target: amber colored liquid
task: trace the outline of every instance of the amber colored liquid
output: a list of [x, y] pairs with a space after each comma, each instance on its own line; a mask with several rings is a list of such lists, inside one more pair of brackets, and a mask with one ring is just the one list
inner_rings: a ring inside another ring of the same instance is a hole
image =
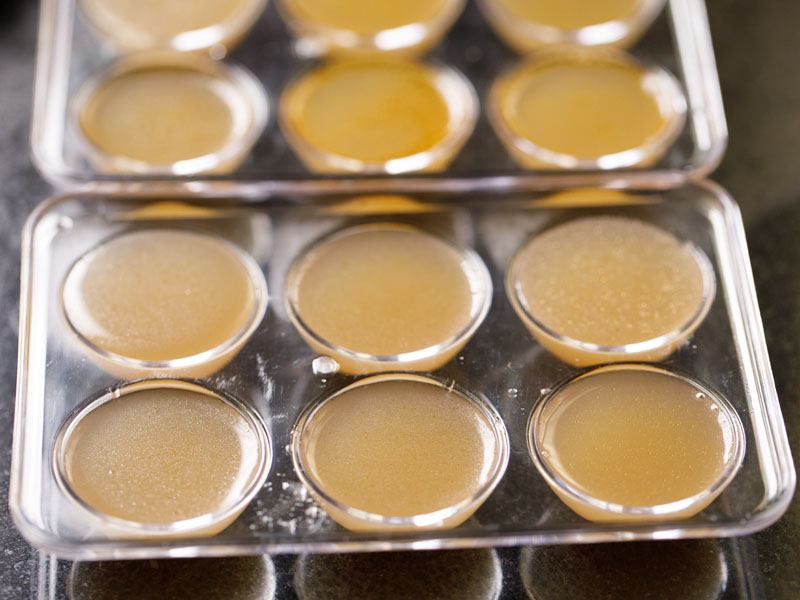
[[444, 0], [289, 0], [300, 16], [330, 27], [365, 34], [375, 33], [415, 23], [426, 22], [436, 15], [445, 4]]
[[169, 37], [185, 32], [192, 31], [221, 24], [243, 10], [253, 0], [83, 0], [84, 4], [93, 12], [103, 15], [104, 19], [117, 21], [121, 24], [158, 37]]
[[646, 204], [654, 201], [652, 197], [641, 195], [636, 195], [618, 190], [597, 188], [576, 188], [552, 193], [542, 198], [538, 198], [531, 203], [536, 206], [555, 207], [559, 206], [568, 207], [591, 207], [614, 206], [637, 204]]
[[165, 165], [214, 153], [222, 149], [233, 139], [235, 119], [231, 106], [222, 93], [222, 84], [212, 75], [181, 68], [151, 68], [127, 73], [107, 81], [92, 93], [80, 113], [80, 123], [87, 138], [100, 149], [110, 155], [124, 157], [155, 165]]
[[383, 194], [377, 195], [359, 196], [340, 203], [331, 208], [329, 212], [342, 215], [396, 214], [412, 213], [416, 214], [435, 211], [435, 207], [407, 196]]
[[346, 391], [330, 400], [320, 408], [304, 430], [300, 444], [300, 454], [310, 476], [325, 493], [340, 504], [378, 515], [404, 517], [426, 514], [452, 506], [475, 495], [486, 482], [497, 460], [499, 449], [490, 425], [484, 416], [465, 398], [440, 386], [422, 382], [395, 380], [369, 384]]
[[644, 85], [644, 72], [632, 67], [602, 63], [571, 64], [556, 63], [524, 69], [507, 84], [499, 99], [499, 107], [503, 120], [514, 133], [544, 149], [579, 158], [591, 159], [640, 147], [665, 128], [666, 120], [656, 100]]
[[597, 217], [580, 219], [553, 228], [535, 237], [518, 255], [516, 290], [531, 316], [555, 334], [603, 346], [619, 346], [650, 340], [679, 330], [688, 323], [700, 308], [704, 297], [703, 271], [689, 248], [669, 233], [646, 223], [621, 217]]
[[493, 0], [509, 12], [523, 20], [567, 30], [574, 29], [629, 17], [641, 6], [642, 0], [525, 0]]
[[193, 233], [165, 230], [150, 230], [121, 235], [99, 246], [80, 259], [68, 275], [64, 288], [64, 308], [68, 318], [76, 330], [100, 349], [125, 357], [146, 361], [166, 361], [196, 355], [215, 348], [240, 334], [253, 316], [255, 304], [254, 286], [249, 272], [237, 254], [228, 246], [215, 238]]
[[470, 282], [461, 264], [463, 259], [459, 251], [440, 239], [417, 230], [387, 226], [355, 230], [316, 247], [305, 259], [299, 272], [296, 293], [299, 316], [311, 330], [329, 343], [351, 351], [380, 356], [391, 356], [424, 349], [451, 340], [469, 324], [472, 301]]
[[428, 68], [419, 64], [388, 61], [356, 61], [330, 65], [316, 69], [299, 81], [284, 97], [289, 121], [299, 136], [317, 150], [370, 163], [379, 163], [416, 154], [430, 149], [446, 138], [450, 125], [449, 107], [434, 83], [434, 73]]
[[546, 461], [557, 475], [580, 492], [597, 499], [632, 507], [654, 506], [689, 498], [707, 489], [719, 479], [733, 458], [734, 431], [731, 423], [715, 401], [684, 380], [649, 370], [616, 369], [592, 374], [569, 384], [556, 395], [545, 409], [535, 429], [535, 435]]
[[97, 511], [118, 518], [145, 524], [166, 524], [230, 508], [241, 496], [255, 475], [259, 441], [248, 423], [234, 408], [214, 397], [187, 390], [159, 388], [137, 391], [109, 401], [90, 412], [80, 421], [66, 442], [64, 467], [68, 483], [80, 498]]

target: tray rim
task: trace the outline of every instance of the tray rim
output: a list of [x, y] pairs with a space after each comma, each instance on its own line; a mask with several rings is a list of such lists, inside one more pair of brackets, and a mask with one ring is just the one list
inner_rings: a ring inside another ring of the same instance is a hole
[[[22, 508], [24, 447], [21, 442], [28, 408], [31, 317], [34, 239], [38, 224], [58, 205], [73, 199], [111, 196], [102, 190], [76, 191], [59, 194], [41, 203], [29, 216], [23, 231], [17, 385], [9, 495], [9, 506], [13, 521], [24, 538], [34, 546], [63, 558], [90, 560], [173, 557], [223, 556], [271, 553], [322, 553], [366, 551], [400, 550], [490, 547], [712, 537], [730, 537], [750, 534], [771, 525], [786, 511], [794, 494], [796, 475], [769, 360], [752, 274], [741, 215], [735, 202], [722, 187], [711, 181], [691, 182], [685, 189], [698, 189], [719, 205], [722, 221], [718, 225], [733, 258], [723, 260], [718, 251], [719, 268], [727, 273], [719, 277], [722, 287], [730, 288], [737, 279], [743, 294], [731, 293], [733, 289], [724, 289], [729, 323], [737, 320], [732, 311], [737, 311], [740, 331], [733, 331], [734, 338], [740, 337], [746, 351], [740, 358], [743, 386], [756, 385], [746, 395], [757, 400], [760, 411], [750, 411], [749, 417], [756, 419], [767, 431], [759, 431], [758, 447], [768, 443], [776, 475], [770, 485], [776, 496], [764, 495], [769, 504], [734, 522], [682, 522], [642, 525], [593, 525], [592, 532], [579, 531], [574, 526], [564, 529], [554, 528], [510, 534], [499, 527], [479, 535], [460, 536], [459, 529], [431, 533], [423, 541], [408, 533], [377, 536], [375, 540], [349, 539], [319, 539], [312, 541], [298, 541], [289, 534], [269, 533], [247, 538], [207, 538], [199, 540], [137, 541], [102, 540], [83, 544], [64, 541], [39, 527]], [[177, 198], [199, 198], [195, 192], [176, 193]], [[150, 194], [133, 194], [133, 198], [147, 198]], [[341, 538], [343, 532], [335, 531], [330, 535]], [[764, 469], [759, 451], [761, 475]], [[132, 195], [116, 195], [121, 199]]]

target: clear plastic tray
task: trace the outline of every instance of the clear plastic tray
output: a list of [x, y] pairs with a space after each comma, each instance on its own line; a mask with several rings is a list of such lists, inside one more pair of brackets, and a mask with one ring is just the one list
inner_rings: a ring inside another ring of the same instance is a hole
[[[528, 171], [516, 166], [492, 129], [485, 112], [488, 87], [502, 68], [513, 63], [519, 58], [496, 37], [475, 4], [470, 2], [448, 35], [424, 60], [457, 68], [473, 83], [480, 100], [480, 116], [473, 134], [449, 168], [439, 175], [407, 175], [368, 179], [351, 176], [312, 176], [299, 162], [278, 129], [276, 116], [278, 97], [290, 79], [316, 63], [300, 56], [272, 1], [238, 48], [223, 60], [248, 67], [263, 84], [270, 100], [270, 121], [241, 167], [232, 175], [200, 183], [184, 178], [169, 179], [168, 184], [232, 193], [257, 195], [299, 191], [314, 193], [335, 183], [341, 189], [407, 189], [411, 186], [427, 190], [484, 189], [546, 189], [552, 187], [589, 184], [637, 185], [662, 188], [679, 185], [688, 179], [704, 177], [717, 166], [727, 143], [727, 133], [704, 2], [700, 0], [670, 0], [664, 11], [631, 52], [646, 63], [660, 64], [678, 77], [688, 102], [687, 121], [680, 135], [663, 158], [653, 167], [612, 171]], [[95, 189], [119, 192], [121, 183], [132, 176], [103, 175], [91, 167], [72, 120], [71, 99], [85, 80], [104, 69], [118, 57], [117, 51], [93, 32], [76, 0], [42, 0], [31, 140], [34, 162], [47, 179], [63, 188], [89, 184]]]
[[[794, 491], [795, 473], [772, 378], [738, 209], [728, 195], [712, 183], [700, 183], [661, 192], [642, 191], [636, 203], [620, 202], [597, 206], [556, 203], [538, 194], [491, 193], [416, 195], [425, 203], [402, 214], [373, 213], [374, 209], [358, 210], [348, 196], [334, 195], [314, 199], [301, 195], [251, 199], [213, 199], [188, 193], [169, 197], [204, 211], [194, 218], [142, 211], [152, 201], [143, 196], [85, 192], [56, 197], [42, 204], [27, 221], [23, 243], [18, 384], [9, 504], [17, 527], [33, 545], [60, 556], [75, 559], [110, 559], [296, 552], [334, 552], [566, 543], [743, 535], [768, 526], [784, 512]], [[67, 414], [88, 397], [120, 383], [85, 359], [59, 314], [59, 289], [68, 268], [77, 257], [111, 234], [124, 229], [167, 225], [211, 232], [229, 238], [253, 255], [267, 276], [270, 293], [267, 315], [240, 354], [223, 370], [203, 381], [237, 397], [258, 411], [270, 429], [275, 456], [267, 483], [239, 518], [216, 537], [161, 541], [109, 539], [91, 526], [58, 489], [49, 464], [55, 432]], [[387, 220], [413, 223], [444, 235], [476, 250], [487, 264], [495, 287], [490, 313], [468, 345], [434, 375], [490, 399], [504, 419], [511, 441], [510, 463], [504, 477], [489, 499], [464, 525], [445, 531], [386, 534], [348, 532], [332, 522], [310, 497], [293, 472], [289, 451], [290, 431], [299, 414], [311, 401], [353, 382], [350, 376], [315, 374], [312, 364], [315, 356], [293, 328], [285, 312], [282, 294], [285, 273], [300, 249], [329, 230], [352, 223]], [[688, 373], [725, 395], [743, 420], [747, 449], [741, 469], [720, 497], [695, 517], [656, 524], [598, 524], [582, 520], [557, 499], [537, 472], [527, 451], [525, 431], [530, 412], [542, 392], [579, 371], [548, 354], [531, 337], [505, 297], [502, 282], [509, 258], [527, 236], [555, 220], [583, 215], [611, 213], [648, 220], [692, 242], [709, 256], [717, 277], [717, 294], [707, 318], [690, 340], [665, 362]]]

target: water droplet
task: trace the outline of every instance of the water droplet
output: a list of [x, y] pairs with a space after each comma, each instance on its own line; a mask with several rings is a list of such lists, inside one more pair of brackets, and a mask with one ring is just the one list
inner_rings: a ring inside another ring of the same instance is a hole
[[541, 450], [540, 453], [543, 458], [549, 458], [550, 456], [550, 452], [545, 450]]
[[519, 390], [516, 388], [509, 388], [507, 391], [507, 395], [511, 398], [517, 398], [519, 394]]
[[543, 396], [550, 394], [552, 390], [549, 388], [545, 387], [540, 389], [540, 394]]
[[459, 364], [463, 364], [465, 361], [465, 357], [462, 355], [461, 355], [457, 357], [456, 360]]
[[224, 59], [227, 53], [227, 50], [225, 46], [221, 44], [214, 44], [208, 51], [212, 59], [213, 59], [218, 61]]
[[336, 373], [339, 369], [339, 365], [336, 360], [328, 356], [318, 356], [312, 362], [312, 369], [315, 375], [331, 375]]

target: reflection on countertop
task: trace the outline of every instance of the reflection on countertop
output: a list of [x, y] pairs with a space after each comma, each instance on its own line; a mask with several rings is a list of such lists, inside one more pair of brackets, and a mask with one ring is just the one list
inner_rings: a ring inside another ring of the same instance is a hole
[[523, 548], [520, 553], [520, 572], [525, 590], [532, 600], [613, 598], [619, 600], [651, 598], [694, 600], [709, 600], [720, 598], [727, 587], [729, 558], [714, 540], [690, 540], [686, 541], [609, 544], [577, 546], [548, 546]]
[[351, 599], [370, 600], [432, 599], [451, 600], [497, 600], [500, 596], [503, 575], [496, 552], [490, 549], [451, 551], [429, 551], [359, 554], [303, 555], [294, 565], [294, 580], [296, 593], [301, 600], [347, 600]]
[[275, 593], [275, 569], [269, 556], [210, 558], [187, 559], [93, 562], [77, 562], [73, 564], [66, 586], [68, 595], [73, 600], [125, 600], [190, 598], [194, 600], [271, 600]]

